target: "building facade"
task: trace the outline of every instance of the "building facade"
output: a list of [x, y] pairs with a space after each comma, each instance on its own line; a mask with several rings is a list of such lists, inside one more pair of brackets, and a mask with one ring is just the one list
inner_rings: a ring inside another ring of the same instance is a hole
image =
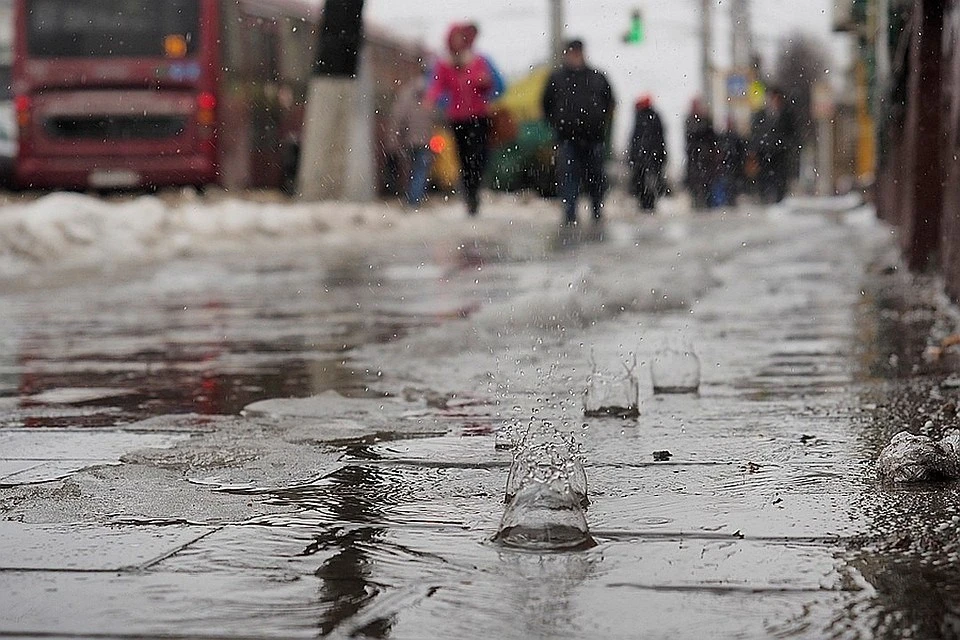
[[870, 100], [876, 123], [877, 168], [874, 193], [879, 216], [896, 228], [905, 261], [913, 271], [942, 273], [947, 294], [955, 301], [960, 301], [960, 39], [960, 0], [853, 0], [855, 28], [863, 34], [860, 59], [869, 71]]

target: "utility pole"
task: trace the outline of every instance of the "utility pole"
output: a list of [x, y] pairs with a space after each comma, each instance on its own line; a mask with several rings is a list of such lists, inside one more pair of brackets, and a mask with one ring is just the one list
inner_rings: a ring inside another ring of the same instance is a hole
[[702, 96], [709, 113], [712, 115], [713, 109], [712, 72], [711, 58], [712, 40], [711, 17], [711, 5], [714, 0], [701, 0], [701, 69], [702, 77], [701, 82]]
[[748, 69], [750, 65], [753, 46], [749, 0], [731, 0], [732, 40], [732, 54], [734, 67], [738, 69]]
[[552, 61], [555, 66], [559, 66], [562, 57], [564, 33], [564, 4], [565, 0], [549, 0], [551, 4], [551, 32]]
[[362, 12], [364, 0], [326, 0], [323, 6], [323, 20], [318, 40], [312, 77], [309, 84], [298, 171], [298, 190], [301, 197], [308, 200], [341, 199], [347, 195], [350, 178], [350, 154], [360, 150], [350, 150], [350, 137], [359, 107], [357, 74], [359, 51], [362, 39]]
[[[892, 72], [892, 66], [890, 52], [890, 24], [889, 20], [890, 6], [890, 0], [878, 0], [871, 5], [875, 13], [875, 55], [876, 65], [875, 69], [876, 77], [876, 83], [879, 93], [873, 97], [876, 105], [880, 105], [884, 102], [879, 98], [886, 95], [887, 90], [889, 89]], [[879, 112], [874, 116], [879, 120]]]
[[[751, 72], [751, 59], [753, 48], [749, 0], [731, 0], [731, 47], [732, 73], [739, 81], [734, 85], [738, 94], [731, 96], [731, 112], [737, 131], [741, 134], [747, 134], [750, 124], [750, 107], [748, 93], [750, 84], [754, 79]], [[742, 87], [743, 93], [739, 94]]]

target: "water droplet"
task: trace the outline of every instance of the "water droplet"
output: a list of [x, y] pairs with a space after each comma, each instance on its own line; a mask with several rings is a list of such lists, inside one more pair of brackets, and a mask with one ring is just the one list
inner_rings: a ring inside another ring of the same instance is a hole
[[658, 350], [651, 363], [651, 375], [654, 393], [658, 394], [671, 393], [697, 393], [700, 383], [700, 360], [689, 343], [683, 340], [675, 340], [668, 343]]
[[522, 486], [505, 510], [495, 540], [507, 546], [536, 550], [583, 549], [592, 547], [596, 544], [590, 535], [584, 512], [566, 479], [561, 476], [551, 475], [546, 477], [536, 476]]
[[587, 384], [583, 396], [583, 414], [589, 417], [613, 417], [629, 419], [639, 417], [639, 384], [635, 371], [637, 364], [635, 355], [631, 364], [621, 363], [624, 371], [601, 371], [591, 355], [592, 370], [587, 380]]

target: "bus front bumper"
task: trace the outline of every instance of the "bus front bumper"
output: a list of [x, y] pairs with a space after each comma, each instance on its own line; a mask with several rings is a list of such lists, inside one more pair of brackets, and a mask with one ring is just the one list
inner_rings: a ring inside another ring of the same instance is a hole
[[58, 189], [130, 189], [171, 186], [196, 186], [217, 183], [219, 175], [216, 164], [209, 157], [199, 154], [190, 155], [114, 158], [106, 156], [42, 157], [18, 158], [15, 168], [15, 182], [19, 188]]

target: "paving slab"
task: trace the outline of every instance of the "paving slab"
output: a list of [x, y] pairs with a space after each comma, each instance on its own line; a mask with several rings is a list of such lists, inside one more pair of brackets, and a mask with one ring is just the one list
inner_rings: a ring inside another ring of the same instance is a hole
[[118, 464], [123, 455], [139, 449], [169, 448], [179, 441], [190, 437], [190, 433], [136, 433], [113, 429], [109, 430], [90, 429], [73, 431], [69, 430], [8, 429], [0, 431], [0, 485], [11, 486], [49, 482], [64, 478], [82, 469], [94, 466]]
[[182, 549], [216, 529], [209, 527], [184, 525], [164, 526], [103, 526], [88, 524], [63, 524], [53, 525], [31, 524], [0, 521], [0, 536], [3, 540], [3, 552], [0, 556], [0, 572], [12, 572], [29, 570], [55, 573], [60, 571], [113, 572], [145, 568]]

